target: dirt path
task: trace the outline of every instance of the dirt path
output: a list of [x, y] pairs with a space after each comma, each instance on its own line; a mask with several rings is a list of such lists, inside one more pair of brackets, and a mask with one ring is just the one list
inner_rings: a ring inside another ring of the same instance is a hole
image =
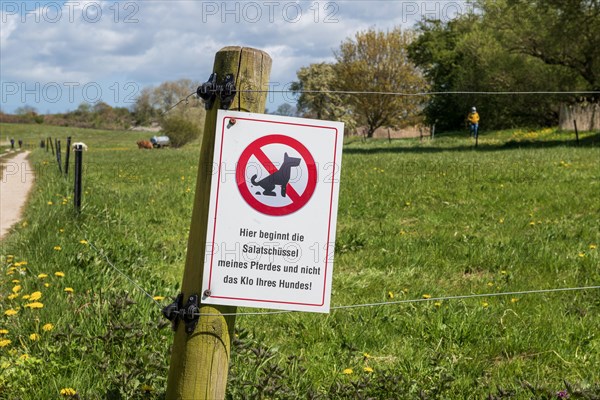
[[29, 152], [25, 151], [17, 154], [16, 156], [6, 160], [0, 159], [0, 167], [3, 171], [0, 181], [0, 240], [6, 235], [11, 227], [20, 220], [22, 209], [27, 199], [28, 194], [33, 184], [34, 178], [32, 166], [27, 158]]

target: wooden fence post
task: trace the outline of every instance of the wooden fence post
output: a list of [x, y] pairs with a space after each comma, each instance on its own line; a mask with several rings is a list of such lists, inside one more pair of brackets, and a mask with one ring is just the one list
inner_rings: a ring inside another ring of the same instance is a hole
[[[207, 305], [200, 304], [200, 317], [193, 333], [186, 333], [184, 321], [179, 321], [172, 349], [166, 395], [166, 399], [199, 400], [223, 399], [225, 395], [231, 346], [235, 320], [235, 316], [223, 316], [222, 314], [235, 312], [236, 307]], [[201, 288], [206, 241], [211, 181], [213, 170], [213, 158], [217, 111], [220, 106], [219, 96], [206, 116], [201, 149], [195, 196], [182, 288], [183, 305], [194, 295], [201, 299]], [[219, 84], [227, 73], [235, 76], [235, 85], [238, 91], [264, 90], [268, 85], [272, 60], [266, 52], [250, 48], [226, 47], [216, 53], [213, 70], [216, 74]], [[261, 113], [265, 110], [267, 92], [238, 92], [229, 109]]]
[[573, 120], [574, 126], [576, 137], [576, 143], [578, 147], [579, 145], [579, 135], [578, 131], [577, 124], [576, 120]]
[[68, 177], [69, 165], [70, 156], [71, 140], [71, 136], [68, 136], [67, 139], [66, 147], [65, 152], [66, 150], [65, 159], [65, 166], [64, 171], [66, 176], [67, 175]]
[[56, 139], [56, 157], [58, 165], [59, 173], [62, 174], [62, 170], [61, 151], [61, 144], [60, 140]]

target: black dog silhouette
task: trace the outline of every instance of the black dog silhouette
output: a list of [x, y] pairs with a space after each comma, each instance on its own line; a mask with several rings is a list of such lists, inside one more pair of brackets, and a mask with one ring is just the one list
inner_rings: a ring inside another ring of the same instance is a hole
[[257, 175], [253, 175], [251, 181], [254, 186], [261, 186], [263, 189], [263, 195], [270, 196], [276, 196], [274, 189], [276, 185], [281, 186], [281, 196], [286, 198], [286, 188], [291, 176], [291, 168], [296, 167], [300, 164], [301, 158], [290, 157], [287, 153], [285, 153], [283, 163], [279, 169], [273, 173], [259, 181], [256, 181]]

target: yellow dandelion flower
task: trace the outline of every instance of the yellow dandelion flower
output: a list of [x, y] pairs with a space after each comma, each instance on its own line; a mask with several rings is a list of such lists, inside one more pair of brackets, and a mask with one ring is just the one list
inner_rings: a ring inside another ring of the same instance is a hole
[[371, 358], [371, 355], [365, 352], [364, 354], [363, 352], [363, 356], [366, 360], [367, 359]]
[[49, 205], [53, 205], [53, 202], [52, 201], [48, 201], [47, 204]]
[[145, 384], [143, 386], [142, 384], [141, 390], [146, 393], [149, 393], [154, 391], [154, 388], [152, 386]]
[[363, 370], [368, 373], [372, 373], [373, 371], [373, 369], [372, 368], [367, 366], [368, 367], [364, 367]]
[[507, 273], [507, 271], [506, 270], [502, 270], [499, 272], [503, 275], [506, 275]]
[[423, 299], [430, 299], [432, 296], [429, 294], [424, 294], [422, 295]]
[[497, 221], [501, 224], [505, 223], [504, 222], [504, 218], [501, 218]]
[[589, 249], [593, 250], [597, 248], [597, 245], [595, 244], [590, 244], [589, 247]]
[[407, 294], [409, 291], [409, 289], [407, 288], [405, 288], [401, 291], [405, 294]]
[[11, 281], [13, 284], [17, 284], [21, 282], [19, 281], [21, 280], [15, 279]]
[[36, 333], [33, 333], [29, 335], [29, 339], [32, 341], [36, 341], [40, 339], [40, 335]]
[[24, 295], [23, 294], [22, 299], [27, 300], [30, 298], [30, 295]]
[[42, 297], [42, 293], [40, 291], [36, 291], [31, 294], [29, 298], [30, 301], [34, 301], [38, 300]]
[[343, 374], [348, 375], [352, 374], [353, 372], [354, 371], [350, 368], [347, 368], [343, 370]]
[[12, 299], [18, 298], [19, 295], [16, 293], [14, 293], [6, 297], [10, 300], [14, 300]]
[[24, 307], [27, 307], [33, 309], [39, 309], [44, 307], [43, 303], [39, 302], [33, 302], [25, 305]]
[[62, 249], [62, 247], [58, 245], [56, 246], [55, 246], [52, 248], [56, 251], [61, 251]]
[[23, 355], [19, 356], [19, 360], [23, 360], [24, 361], [30, 358], [31, 357], [27, 354], [21, 354]]
[[536, 224], [536, 222], [534, 221], [532, 221], [528, 224], [531, 226], [535, 226]]
[[65, 276], [66, 275], [62, 272], [58, 271], [53, 274], [57, 277], [60, 277], [61, 278]]
[[87, 245], [88, 243], [88, 241], [83, 239], [79, 241], [80, 244]]
[[4, 335], [9, 333], [10, 332], [6, 329], [0, 329], [0, 334]]
[[77, 393], [75, 389], [71, 388], [64, 388], [60, 390], [60, 395], [66, 397], [74, 397]]
[[68, 287], [63, 290], [68, 293], [69, 293], [69, 294], [74, 292], [73, 288], [69, 287]]
[[583, 258], [585, 257], [585, 253], [581, 252], [579, 252], [578, 255], [578, 257]]
[[47, 288], [51, 286], [51, 284], [50, 283], [46, 283], [43, 285]]
[[493, 282], [489, 282], [488, 281], [487, 286], [491, 287], [495, 285], [494, 284]]
[[164, 300], [165, 297], [163, 296], [155, 296], [152, 298], [156, 301], [160, 301]]
[[60, 228], [59, 231], [59, 233], [64, 233], [64, 229], [62, 228]]
[[490, 305], [486, 302], [482, 302], [482, 307], [484, 308], [486, 308]]
[[390, 291], [388, 293], [388, 297], [389, 299], [393, 299], [394, 297], [394, 293]]
[[439, 307], [441, 307], [442, 303], [440, 302], [436, 302], [435, 301], [434, 306]]
[[12, 290], [13, 293], [18, 293], [21, 289], [22, 287], [19, 285], [17, 285], [13, 287]]
[[48, 277], [48, 275], [44, 273], [40, 273], [39, 275], [38, 273], [38, 278], [40, 279], [44, 279]]
[[50, 323], [48, 323], [44, 325], [43, 324], [42, 329], [45, 333], [46, 332], [52, 331], [54, 329], [54, 325]]
[[4, 340], [0, 340], [0, 347], [5, 347], [11, 344], [12, 342], [11, 340], [5, 339]]
[[7, 273], [7, 275], [13, 275], [14, 274], [14, 270], [9, 270]]
[[519, 299], [517, 298], [511, 298], [511, 303], [515, 303], [519, 301]]
[[9, 309], [4, 312], [4, 315], [8, 316], [12, 316], [17, 314], [19, 312], [13, 309]]

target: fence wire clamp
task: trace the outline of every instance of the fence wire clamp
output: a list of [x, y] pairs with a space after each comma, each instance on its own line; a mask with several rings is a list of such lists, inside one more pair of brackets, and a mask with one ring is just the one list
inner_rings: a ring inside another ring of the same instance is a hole
[[216, 72], [213, 72], [207, 81], [197, 88], [196, 95], [205, 101], [205, 109], [210, 111], [218, 95], [220, 102], [220, 109], [228, 110], [237, 92], [235, 84], [235, 79], [233, 74], [226, 74], [221, 83], [217, 83], [218, 76]]
[[171, 321], [173, 330], [176, 331], [179, 323], [182, 320], [185, 324], [185, 329], [187, 334], [189, 335], [193, 333], [199, 320], [199, 295], [194, 294], [189, 297], [186, 304], [183, 304], [183, 295], [181, 292], [177, 297], [174, 302], [163, 308], [162, 313], [167, 319]]

